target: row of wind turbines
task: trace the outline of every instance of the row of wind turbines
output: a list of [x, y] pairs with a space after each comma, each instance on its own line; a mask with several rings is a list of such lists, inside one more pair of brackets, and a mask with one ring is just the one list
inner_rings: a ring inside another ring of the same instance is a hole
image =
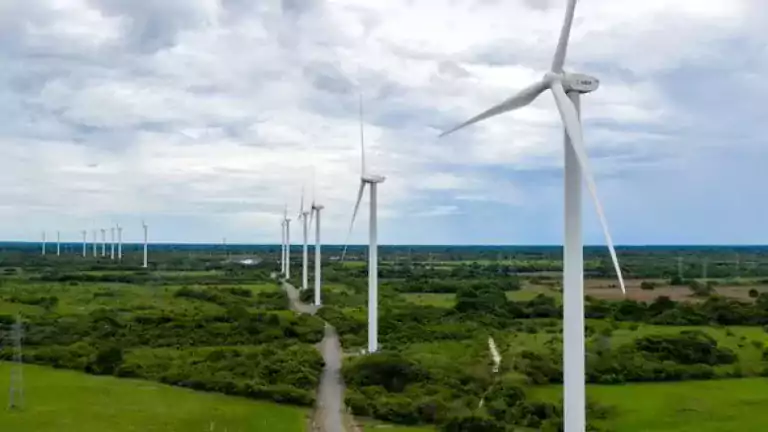
[[[118, 224], [110, 228], [109, 255], [111, 260], [123, 261], [123, 243], [122, 239], [123, 227]], [[93, 257], [107, 257], [107, 247], [106, 228], [92, 230], [91, 248]], [[148, 268], [148, 225], [142, 220], [143, 238], [143, 259], [142, 268]], [[82, 257], [86, 258], [88, 254], [87, 230], [82, 230]], [[45, 256], [47, 252], [47, 232], [43, 230], [42, 234], [41, 251], [41, 255]], [[61, 232], [56, 230], [56, 255], [61, 256]], [[98, 241], [98, 233], [101, 232], [101, 242]], [[99, 243], [101, 249], [99, 254]]]
[[[374, 353], [378, 351], [378, 274], [377, 218], [377, 185], [385, 180], [384, 176], [373, 174], [366, 171], [364, 137], [363, 107], [362, 96], [360, 94], [359, 105], [361, 159], [361, 174], [358, 192], [347, 236], [341, 258], [343, 263], [356, 217], [367, 185], [370, 189], [369, 243], [368, 258], [368, 353]], [[304, 209], [304, 193], [302, 189], [300, 209], [297, 219], [303, 221], [302, 278], [302, 291], [308, 288], [308, 234], [315, 218], [314, 306], [318, 307], [322, 306], [321, 299], [321, 226], [320, 221], [321, 211], [324, 207], [313, 200], [309, 210]], [[290, 279], [290, 221], [286, 205], [281, 224], [282, 245], [281, 264], [281, 274], [286, 279]]]
[[[580, 111], [580, 96], [594, 91], [599, 87], [599, 79], [587, 75], [567, 72], [563, 70], [575, 11], [576, 0], [568, 0], [564, 22], [550, 69], [541, 79], [500, 103], [459, 125], [442, 133], [441, 137], [483, 120], [529, 105], [547, 90], [552, 93], [564, 127], [564, 150], [565, 156], [564, 195], [565, 225], [563, 284], [564, 332], [563, 362], [564, 368], [564, 424], [566, 432], [584, 432], [586, 427], [585, 376], [585, 360], [582, 216], [582, 182], [586, 183], [600, 221], [621, 289], [625, 293], [624, 281], [596, 187], [584, 144]], [[359, 188], [342, 257], [343, 262], [349, 238], [366, 186], [370, 188], [369, 248], [368, 259], [368, 353], [378, 352], [378, 331], [377, 208], [377, 186], [385, 181], [385, 177], [366, 172], [361, 96], [360, 111], [360, 137], [362, 169]], [[290, 275], [290, 221], [286, 212], [282, 220], [283, 240], [282, 273], [287, 279]], [[320, 269], [319, 262], [320, 232], [318, 211], [318, 222], [316, 227], [315, 284], [315, 305], [320, 306]], [[307, 250], [307, 227], [303, 204], [300, 216], [304, 221], [303, 277], [302, 288], [306, 290]]]

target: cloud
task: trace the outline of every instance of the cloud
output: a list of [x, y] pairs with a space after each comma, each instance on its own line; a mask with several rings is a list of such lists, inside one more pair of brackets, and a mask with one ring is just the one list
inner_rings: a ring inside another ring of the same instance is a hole
[[[435, 2], [339, 0], [292, 1], [188, 0], [122, 2], [113, 0], [8, 0], [0, 6], [0, 113], [0, 202], [0, 236], [37, 239], [42, 228], [76, 235], [81, 229], [148, 218], [158, 238], [174, 240], [277, 242], [280, 216], [286, 203], [295, 214], [302, 185], [327, 207], [324, 222], [329, 241], [343, 242], [360, 177], [358, 96], [362, 93], [368, 170], [388, 177], [379, 189], [382, 242], [560, 242], [562, 190], [562, 131], [551, 96], [546, 93], [529, 108], [481, 123], [442, 140], [436, 133], [481, 111], [542, 76], [551, 61], [563, 13], [563, 1], [440, 0]], [[768, 20], [768, 9], [761, 0], [646, 1], [627, 6], [610, 0], [579, 2], [567, 67], [599, 77], [602, 87], [582, 99], [586, 139], [608, 215], [618, 241], [729, 241], [711, 230], [690, 226], [672, 236], [656, 206], [665, 204], [658, 178], [689, 201], [691, 210], [679, 204], [667, 223], [687, 217], [701, 219], [701, 209], [718, 205], [708, 190], [722, 190], [748, 160], [722, 155], [750, 152], [754, 161], [766, 156], [764, 142], [755, 127], [765, 116], [767, 50], [761, 32]], [[766, 239], [760, 227], [744, 223], [740, 230], [755, 230], [752, 236], [731, 234], [733, 238]], [[585, 231], [589, 242], [603, 242], [592, 220]], [[364, 240], [365, 206], [352, 240]], [[756, 196], [761, 190], [738, 179], [740, 190]], [[140, 239], [140, 228], [126, 229], [126, 239]], [[756, 202], [743, 210], [756, 213], [767, 210]], [[694, 176], [701, 166], [713, 171], [709, 176]], [[405, 227], [404, 217], [421, 214]]]

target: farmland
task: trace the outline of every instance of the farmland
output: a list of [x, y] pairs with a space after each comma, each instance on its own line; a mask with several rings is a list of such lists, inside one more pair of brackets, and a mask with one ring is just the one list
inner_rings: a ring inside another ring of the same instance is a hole
[[[41, 371], [69, 374], [60, 387], [110, 380], [206, 398], [218, 395], [191, 393], [188, 389], [230, 395], [219, 400], [237, 410], [286, 409], [290, 430], [304, 430], [306, 413], [315, 403], [315, 393], [323, 363], [315, 346], [323, 335], [323, 319], [336, 327], [346, 354], [342, 374], [347, 384], [346, 403], [367, 430], [425, 431], [440, 428], [457, 431], [475, 424], [487, 430], [558, 430], [561, 423], [562, 340], [560, 266], [557, 248], [495, 250], [491, 248], [382, 248], [380, 272], [380, 354], [359, 356], [366, 339], [367, 272], [360, 249], [350, 248], [350, 262], [337, 263], [337, 251], [329, 245], [324, 266], [323, 307], [315, 318], [290, 312], [287, 297], [270, 275], [276, 270], [275, 249], [231, 250], [227, 254], [262, 257], [258, 265], [244, 266], [217, 251], [158, 251], [150, 269], [140, 269], [133, 254], [122, 265], [103, 258], [45, 257], [22, 251], [0, 253], [0, 326], [6, 330], [0, 359], [11, 359], [8, 329], [20, 312], [25, 327], [24, 361], [74, 372], [29, 367], [28, 381]], [[586, 250], [587, 376], [592, 401], [588, 415], [591, 426], [600, 430], [705, 430], [708, 419], [733, 429], [751, 429], [760, 416], [729, 418], [727, 410], [747, 413], [762, 387], [768, 366], [768, 254], [759, 248], [739, 250], [619, 250], [626, 267], [628, 295], [622, 296], [603, 251]], [[654, 421], [654, 403], [631, 405], [618, 399], [656, 398], [654, 391], [682, 392], [687, 387], [700, 389], [695, 403], [670, 397], [663, 408], [670, 411], [670, 422]], [[145, 418], [131, 419], [143, 430], [176, 430], [149, 408]], [[221, 409], [220, 421], [232, 430], [261, 430], [256, 423], [241, 422]], [[35, 396], [30, 380], [29, 409], [65, 410]], [[500, 369], [493, 373], [487, 338], [493, 338], [501, 354]], [[200, 421], [193, 408], [178, 410], [178, 424]], [[727, 403], [717, 403], [716, 382], [735, 395]], [[294, 253], [292, 283], [300, 285], [300, 254]], [[103, 418], [73, 409], [73, 416]], [[84, 384], [85, 393], [102, 391]], [[312, 289], [300, 295], [310, 302]], [[113, 408], [110, 415], [124, 415]], [[163, 403], [153, 404], [161, 412]]]
[[[117, 432], [137, 431], [199, 431], [262, 432], [294, 432], [303, 430], [307, 410], [294, 407], [208, 393], [201, 393], [150, 382], [92, 375], [28, 365], [25, 369], [25, 398], [27, 402], [22, 410], [0, 412], [0, 429], [21, 432], [56, 432], [68, 430], [87, 432], [99, 432], [107, 430]], [[0, 363], [0, 387], [8, 388], [9, 365]], [[7, 392], [0, 399], [5, 410]]]

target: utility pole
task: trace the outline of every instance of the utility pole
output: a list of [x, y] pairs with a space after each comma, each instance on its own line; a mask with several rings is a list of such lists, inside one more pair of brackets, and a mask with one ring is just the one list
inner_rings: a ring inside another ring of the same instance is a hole
[[12, 335], [14, 345], [13, 352], [10, 380], [9, 396], [8, 409], [22, 409], [24, 404], [23, 362], [22, 353], [22, 348], [23, 328], [21, 318], [21, 314], [17, 314], [16, 321], [13, 326]]

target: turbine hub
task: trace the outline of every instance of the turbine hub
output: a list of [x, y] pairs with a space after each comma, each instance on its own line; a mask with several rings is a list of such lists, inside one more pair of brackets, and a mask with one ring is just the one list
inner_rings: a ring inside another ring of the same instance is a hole
[[596, 78], [588, 75], [577, 73], [563, 73], [563, 86], [566, 92], [572, 91], [584, 94], [595, 91], [599, 86], [599, 80]]

